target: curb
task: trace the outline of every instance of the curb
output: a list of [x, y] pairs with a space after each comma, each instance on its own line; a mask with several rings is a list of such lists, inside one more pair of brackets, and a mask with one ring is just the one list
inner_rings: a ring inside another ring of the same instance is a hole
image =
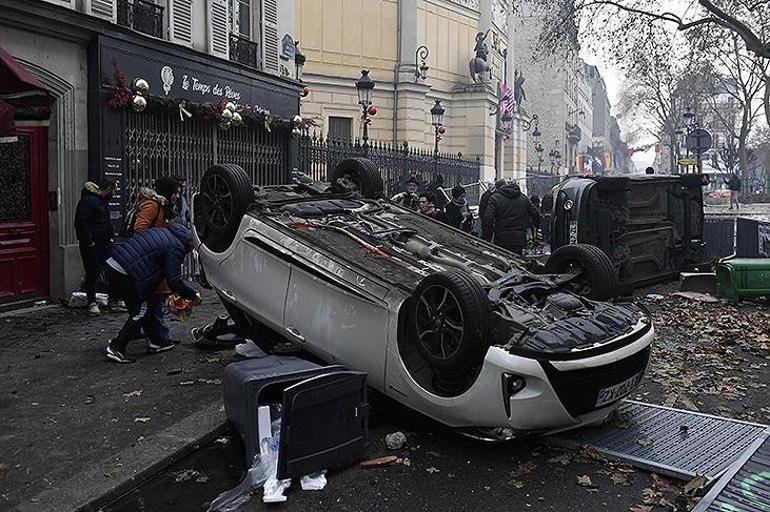
[[[47, 510], [54, 512], [76, 511], [81, 512], [97, 512], [110, 502], [139, 486], [172, 464], [198, 449], [202, 445], [212, 442], [227, 431], [228, 423], [224, 420], [221, 403], [217, 402], [187, 417], [168, 428], [148, 438], [141, 443], [128, 448], [102, 461], [91, 469], [83, 471], [57, 486], [41, 493], [30, 500], [19, 505], [17, 509], [20, 512]], [[115, 473], [118, 482], [110, 482], [105, 486], [98, 483], [113, 476], [105, 471], [119, 466]]]

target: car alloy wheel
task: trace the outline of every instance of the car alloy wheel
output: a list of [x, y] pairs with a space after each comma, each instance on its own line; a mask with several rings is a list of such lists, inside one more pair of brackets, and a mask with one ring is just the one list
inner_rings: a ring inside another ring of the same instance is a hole
[[437, 360], [446, 361], [452, 358], [458, 351], [463, 338], [464, 328], [463, 313], [458, 300], [450, 290], [442, 286], [436, 285], [427, 288], [420, 294], [416, 308], [416, 320], [417, 340], [424, 350]]
[[211, 173], [205, 180], [201, 187], [201, 193], [206, 200], [205, 206], [210, 225], [216, 228], [224, 229], [228, 224], [233, 214], [233, 199], [232, 192], [229, 185], [225, 179], [219, 175]]

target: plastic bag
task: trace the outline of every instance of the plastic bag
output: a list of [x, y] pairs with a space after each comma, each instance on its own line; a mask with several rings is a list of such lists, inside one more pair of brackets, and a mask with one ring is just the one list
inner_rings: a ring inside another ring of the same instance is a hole
[[260, 442], [260, 453], [256, 454], [251, 467], [242, 481], [234, 488], [219, 495], [211, 504], [206, 512], [235, 512], [240, 507], [251, 499], [253, 490], [265, 484], [271, 474], [274, 480], [277, 470], [277, 454], [280, 437], [280, 419], [272, 422], [271, 427], [272, 437], [264, 437]]
[[266, 445], [267, 439], [263, 440], [261, 454], [266, 466], [267, 478], [264, 484], [263, 491], [263, 502], [268, 503], [276, 503], [285, 502], [287, 498], [284, 493], [291, 483], [291, 479], [277, 480], [277, 472], [278, 454], [280, 443], [280, 432], [276, 432]]
[[309, 490], [320, 490], [324, 489], [327, 483], [325, 471], [320, 472], [307, 475], [303, 476], [300, 481], [301, 486], [302, 490], [308, 491]]

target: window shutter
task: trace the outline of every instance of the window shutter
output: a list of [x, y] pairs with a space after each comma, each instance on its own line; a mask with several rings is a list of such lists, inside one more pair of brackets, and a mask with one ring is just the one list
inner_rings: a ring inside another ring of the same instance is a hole
[[228, 0], [208, 0], [208, 11], [209, 15], [208, 26], [208, 45], [209, 53], [220, 57], [229, 58], [229, 27], [230, 25]]
[[86, 12], [91, 15], [107, 19], [115, 23], [116, 21], [116, 0], [86, 0]]
[[43, 0], [46, 1], [46, 2], [70, 8], [74, 8], [74, 0]]
[[261, 16], [263, 60], [263, 70], [277, 75], [279, 72], [279, 46], [277, 0], [262, 0]]
[[169, 37], [171, 41], [188, 46], [192, 46], [193, 40], [193, 4], [193, 0], [169, 0]]

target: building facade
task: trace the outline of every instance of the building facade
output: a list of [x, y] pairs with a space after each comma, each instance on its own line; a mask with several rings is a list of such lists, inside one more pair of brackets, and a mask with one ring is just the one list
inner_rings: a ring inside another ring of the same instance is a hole
[[[0, 144], [3, 155], [12, 155], [0, 162], [0, 174], [19, 176], [15, 182], [0, 179], [0, 194], [26, 198], [33, 207], [4, 214], [0, 221], [0, 301], [14, 301], [44, 294], [61, 300], [80, 285], [82, 270], [73, 224], [75, 208], [84, 182], [112, 178], [119, 184], [109, 208], [117, 228], [125, 210], [134, 200], [136, 187], [149, 185], [160, 175], [181, 175], [193, 190], [205, 168], [217, 162], [241, 163], [258, 183], [285, 182], [292, 166], [292, 118], [297, 114], [300, 87], [293, 78], [293, 4], [271, 0], [0, 0], [0, 47], [47, 88], [50, 104], [44, 111], [16, 107], [17, 142]], [[239, 123], [229, 123], [234, 113], [225, 114], [226, 106], [238, 112]], [[20, 229], [28, 229], [31, 236], [19, 236]], [[146, 91], [136, 83], [139, 78], [147, 84]], [[40, 210], [45, 214], [35, 218], [31, 212]]]
[[[430, 109], [438, 99], [445, 110], [443, 124], [446, 131], [441, 137], [439, 151], [481, 160], [483, 179], [490, 180], [501, 176], [513, 178], [524, 173], [526, 153], [519, 112], [505, 127], [499, 112], [498, 86], [501, 82], [513, 88], [513, 76], [510, 14], [511, 6], [507, 0], [372, 0], [365, 2], [350, 0], [295, 0], [296, 33], [306, 58], [304, 81], [313, 91], [302, 102], [302, 115], [317, 118], [319, 135], [348, 139], [362, 136], [361, 112], [354, 83], [366, 68], [374, 82], [373, 99], [377, 112], [369, 127], [369, 138], [399, 146], [406, 142], [411, 146], [433, 151], [435, 142], [435, 130], [431, 123]], [[475, 82], [470, 76], [469, 63], [476, 53], [477, 44], [486, 45], [490, 70], [479, 74]], [[420, 76], [420, 66], [427, 66], [425, 79]], [[479, 44], [477, 34], [484, 37]]]

